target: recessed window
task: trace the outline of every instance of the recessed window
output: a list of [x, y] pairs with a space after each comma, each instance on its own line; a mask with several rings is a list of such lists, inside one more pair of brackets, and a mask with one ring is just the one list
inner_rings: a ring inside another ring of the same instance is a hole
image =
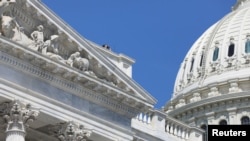
[[245, 53], [250, 53], [250, 39], [247, 39], [246, 43], [245, 44]]
[[202, 124], [200, 128], [204, 130], [205, 132], [207, 129], [207, 127], [204, 123], [203, 126]]
[[228, 57], [232, 57], [234, 54], [235, 49], [235, 45], [233, 43], [229, 45], [228, 50]]
[[201, 67], [203, 62], [203, 58], [205, 56], [202, 54], [200, 59], [200, 63], [199, 66]]
[[227, 121], [225, 120], [221, 120], [219, 123], [219, 125], [227, 125]]
[[219, 48], [217, 47], [215, 47], [213, 54], [213, 61], [216, 61], [218, 59], [219, 53]]
[[241, 118], [241, 124], [244, 125], [250, 125], [250, 121], [249, 117], [245, 116]]
[[206, 135], [207, 131], [206, 133], [207, 129], [207, 125], [203, 124], [203, 126], [202, 124], [200, 128], [204, 130], [205, 132], [203, 134], [203, 139], [201, 140], [206, 141], [207, 137], [207, 133]]
[[192, 72], [193, 71], [194, 59], [193, 57], [191, 61], [190, 72]]

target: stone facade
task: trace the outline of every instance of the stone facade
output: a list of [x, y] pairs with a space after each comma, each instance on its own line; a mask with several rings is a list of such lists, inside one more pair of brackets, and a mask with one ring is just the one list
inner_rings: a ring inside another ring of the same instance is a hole
[[[108, 46], [101, 46], [87, 40], [82, 37], [57, 16], [40, 1], [34, 0], [1, 0], [0, 5], [1, 20], [0, 31], [0, 119], [1, 124], [0, 140], [13, 141], [52, 141], [56, 140], [65, 141], [194, 141], [203, 141], [205, 131], [199, 127], [209, 124], [220, 124], [221, 121], [225, 121], [229, 124], [241, 124], [242, 117], [249, 117], [249, 55], [241, 50], [236, 53], [231, 53], [235, 45], [239, 46], [248, 41], [250, 31], [248, 26], [239, 35], [234, 33], [223, 38], [217, 34], [221, 34], [220, 28], [227, 27], [228, 23], [236, 22], [241, 25], [241, 22], [230, 20], [239, 17], [249, 18], [250, 0], [239, 0], [233, 8], [232, 14], [221, 20], [217, 26], [213, 26], [204, 33], [204, 38], [198, 40], [191, 49], [184, 61], [182, 66], [176, 79], [175, 92], [170, 102], [161, 110], [154, 109], [155, 99], [132, 79], [132, 65], [135, 61], [127, 56], [113, 53]], [[223, 56], [214, 50], [223, 45], [230, 46], [229, 56]], [[245, 16], [234, 14], [238, 12], [245, 13]], [[196, 63], [195, 60], [202, 60], [202, 63]], [[212, 37], [219, 37], [214, 41]], [[247, 21], [242, 18], [242, 22]], [[217, 57], [212, 55], [217, 53]], [[186, 70], [194, 70], [189, 72]]]

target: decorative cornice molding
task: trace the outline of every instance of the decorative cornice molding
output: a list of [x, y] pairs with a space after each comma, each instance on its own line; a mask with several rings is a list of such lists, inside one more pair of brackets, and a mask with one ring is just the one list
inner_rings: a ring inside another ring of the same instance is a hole
[[[202, 107], [206, 107], [202, 109], [204, 109], [208, 110], [214, 107], [214, 106], [221, 107], [225, 106], [229, 106], [231, 104], [239, 103], [239, 100], [241, 104], [248, 102], [249, 102], [249, 97], [250, 97], [249, 93], [245, 92], [240, 92], [238, 93], [234, 93], [226, 94], [215, 97], [213, 97], [205, 99], [192, 103], [187, 104], [184, 106], [178, 109], [173, 110], [168, 112], [168, 115], [173, 116], [180, 115], [187, 112], [196, 111], [193, 109], [197, 109], [199, 111]], [[240, 107], [238, 104], [237, 108], [240, 109]], [[220, 103], [220, 105], [217, 104]], [[226, 107], [224, 107], [225, 110]]]
[[[5, 53], [1, 51], [0, 54], [0, 62], [1, 62], [21, 71], [40, 78], [43, 80], [48, 82], [56, 87], [60, 87], [59, 88], [74, 94], [82, 98], [87, 99], [93, 102], [101, 105], [119, 113], [126, 116], [131, 117], [129, 118], [136, 116], [136, 114], [141, 110], [134, 108], [130, 107], [106, 96], [100, 94], [96, 92], [90, 90], [80, 85], [75, 82], [70, 81], [65, 78], [61, 78], [57, 76], [56, 76], [49, 72], [38, 67], [36, 67], [26, 62]], [[45, 63], [46, 67], [54, 67], [53, 64], [47, 63]], [[27, 56], [25, 58], [29, 57], [29, 53], [25, 54]], [[3, 46], [7, 46], [9, 45], [3, 44], [0, 45]], [[75, 73], [71, 73], [69, 74], [73, 74]], [[33, 61], [35, 60], [34, 58]]]

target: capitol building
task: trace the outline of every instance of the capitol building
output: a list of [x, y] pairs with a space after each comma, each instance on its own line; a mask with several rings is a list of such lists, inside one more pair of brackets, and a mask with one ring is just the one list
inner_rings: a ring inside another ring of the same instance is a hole
[[207, 141], [207, 125], [245, 125], [250, 124], [250, 0], [237, 0], [233, 6], [231, 12], [209, 27], [194, 43], [190, 48], [180, 66], [176, 79], [171, 100], [167, 102], [163, 109], [159, 110], [153, 108], [157, 100], [136, 82], [132, 79], [132, 68], [134, 60], [128, 56], [113, 52], [108, 45], [99, 45], [92, 41], [85, 39], [59, 17], [40, 0], [0, 0], [0, 12], [1, 16], [0, 33], [0, 135], [1, 141]]

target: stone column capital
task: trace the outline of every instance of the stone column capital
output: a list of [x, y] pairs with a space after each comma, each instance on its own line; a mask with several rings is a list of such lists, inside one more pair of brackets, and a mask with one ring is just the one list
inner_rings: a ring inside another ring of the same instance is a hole
[[52, 127], [50, 130], [60, 141], [87, 141], [87, 139], [91, 136], [92, 132], [91, 130], [87, 129], [82, 125], [79, 125], [77, 124], [72, 121], [64, 123], [60, 123]]
[[32, 108], [30, 104], [25, 104], [17, 100], [15, 100], [11, 102], [5, 102], [1, 104], [0, 105], [0, 116], [2, 116], [7, 124], [6, 133], [6, 141], [24, 141], [24, 138], [26, 134], [26, 127], [28, 127], [29, 123], [35, 121], [39, 113], [39, 110], [34, 108]]
[[29, 123], [35, 121], [37, 117], [39, 114], [39, 109], [33, 107], [32, 108], [30, 104], [26, 104], [19, 101], [17, 100], [15, 100], [11, 102], [5, 102], [1, 104], [0, 105], [0, 115], [3, 116], [7, 123], [12, 122], [21, 122], [25, 125], [28, 126]]

